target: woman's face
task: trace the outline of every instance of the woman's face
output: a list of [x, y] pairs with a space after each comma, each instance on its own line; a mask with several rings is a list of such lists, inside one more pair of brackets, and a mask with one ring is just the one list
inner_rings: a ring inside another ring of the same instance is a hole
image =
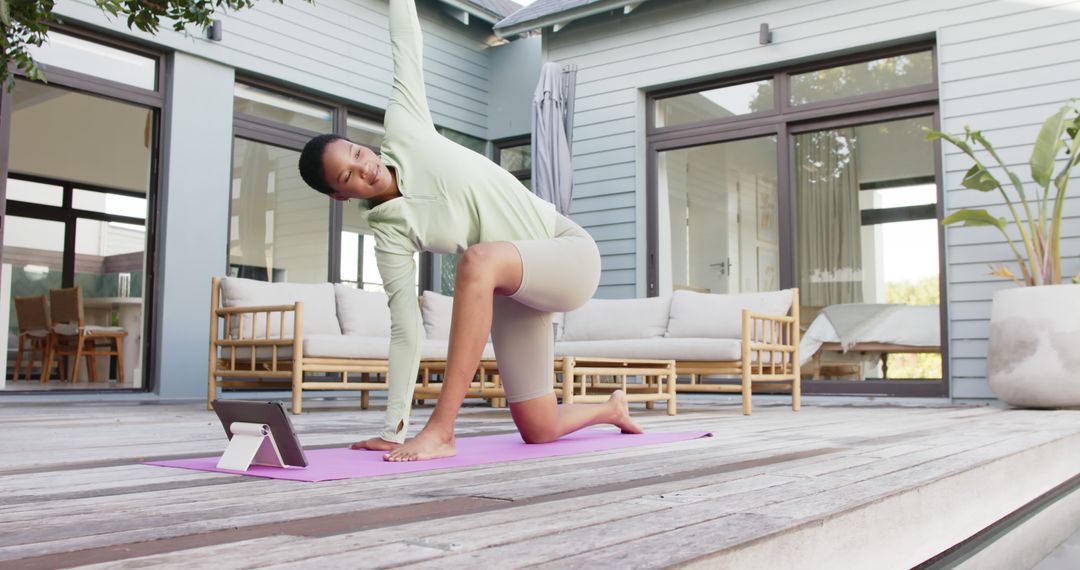
[[387, 167], [375, 153], [366, 147], [344, 139], [338, 139], [327, 145], [323, 154], [324, 171], [328, 184], [335, 191], [331, 198], [341, 201], [345, 201], [351, 198], [367, 199], [379, 202], [397, 195], [396, 181]]

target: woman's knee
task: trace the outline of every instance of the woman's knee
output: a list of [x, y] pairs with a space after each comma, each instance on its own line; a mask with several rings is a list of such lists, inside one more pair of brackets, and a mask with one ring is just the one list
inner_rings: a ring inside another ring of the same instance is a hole
[[559, 438], [554, 426], [533, 427], [523, 428], [519, 425], [519, 431], [523, 440], [529, 444], [537, 444], [550, 443]]
[[489, 278], [492, 273], [491, 269], [495, 261], [495, 256], [489, 244], [481, 243], [469, 247], [461, 257], [457, 266], [456, 279], [460, 281], [474, 282]]
[[477, 285], [485, 288], [492, 287], [500, 294], [510, 294], [517, 290], [521, 281], [522, 269], [516, 248], [508, 242], [479, 243], [468, 248], [458, 262], [456, 279], [459, 286]]

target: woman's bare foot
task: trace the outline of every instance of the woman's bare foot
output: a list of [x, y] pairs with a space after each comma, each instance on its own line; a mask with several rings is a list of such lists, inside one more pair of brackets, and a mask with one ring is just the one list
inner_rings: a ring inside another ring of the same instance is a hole
[[402, 444], [385, 440], [379, 437], [376, 437], [360, 441], [352, 444], [349, 449], [356, 450], [390, 451], [391, 451], [401, 446]]
[[612, 408], [614, 417], [611, 423], [620, 428], [622, 433], [633, 434], [641, 434], [645, 431], [633, 421], [630, 416], [628, 403], [625, 392], [621, 390], [616, 390], [610, 396], [608, 403]]
[[385, 455], [384, 460], [394, 462], [421, 461], [456, 456], [456, 446], [455, 439], [452, 433], [447, 436], [424, 429], [416, 437], [406, 441], [402, 446]]

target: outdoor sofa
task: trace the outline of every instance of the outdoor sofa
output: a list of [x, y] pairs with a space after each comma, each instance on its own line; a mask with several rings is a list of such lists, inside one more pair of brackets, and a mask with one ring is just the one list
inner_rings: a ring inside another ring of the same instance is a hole
[[[766, 384], [791, 391], [793, 409], [798, 410], [800, 403], [799, 337], [798, 288], [772, 292], [737, 294], [715, 294], [678, 290], [669, 296], [613, 300], [593, 299], [580, 308], [565, 314], [555, 347], [556, 356], [657, 359], [674, 359], [677, 374], [689, 380], [676, 386], [676, 392], [733, 392], [742, 394], [742, 411], [748, 415], [751, 411], [751, 395], [755, 385]], [[735, 377], [739, 382], [705, 382], [706, 377]]]
[[[335, 284], [270, 283], [238, 278], [212, 280], [208, 391], [208, 406], [222, 388], [286, 388], [292, 390], [292, 411], [300, 414], [304, 390], [359, 390], [363, 409], [367, 407], [369, 391], [387, 389], [390, 318], [386, 295]], [[799, 340], [797, 288], [778, 292], [726, 295], [679, 291], [664, 297], [616, 300], [593, 299], [579, 309], [555, 317], [555, 355], [565, 367], [572, 367], [574, 357], [632, 361], [651, 360], [673, 361], [678, 374], [689, 376], [689, 382], [676, 386], [681, 392], [737, 392], [743, 395], [743, 413], [750, 414], [752, 390], [757, 383], [777, 383], [791, 390], [794, 410], [799, 408]], [[433, 379], [444, 371], [453, 299], [428, 291], [420, 298], [423, 323], [422, 360], [416, 398], [438, 395], [441, 384]], [[494, 351], [489, 341], [467, 395], [497, 400], [503, 398]], [[737, 377], [738, 383], [708, 383], [701, 380], [707, 376]], [[613, 387], [595, 376], [590, 385], [596, 388]], [[556, 388], [558, 394], [572, 388], [572, 382]], [[669, 402], [669, 413], [674, 413], [674, 402]]]
[[[389, 341], [391, 326], [387, 294], [380, 292], [370, 292], [339, 284], [273, 283], [232, 277], [212, 279], [208, 379], [208, 406], [223, 388], [291, 389], [292, 395], [292, 412], [302, 412], [302, 395], [305, 390], [346, 390], [361, 391], [361, 407], [367, 409], [370, 391], [387, 389]], [[431, 302], [421, 304], [425, 323], [420, 357], [426, 362], [444, 361], [446, 357], [452, 304]], [[437, 387], [417, 386], [417, 397], [437, 395]], [[484, 359], [494, 359], [494, 351], [489, 341], [483, 352]], [[468, 395], [481, 395], [474, 386]]]

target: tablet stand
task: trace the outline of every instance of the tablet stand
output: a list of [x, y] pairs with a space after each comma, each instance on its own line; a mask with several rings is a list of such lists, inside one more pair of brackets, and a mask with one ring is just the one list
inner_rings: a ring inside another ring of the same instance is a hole
[[277, 445], [268, 426], [264, 424], [241, 422], [233, 422], [229, 427], [233, 435], [216, 468], [239, 471], [245, 471], [253, 464], [277, 467], [286, 467]]

